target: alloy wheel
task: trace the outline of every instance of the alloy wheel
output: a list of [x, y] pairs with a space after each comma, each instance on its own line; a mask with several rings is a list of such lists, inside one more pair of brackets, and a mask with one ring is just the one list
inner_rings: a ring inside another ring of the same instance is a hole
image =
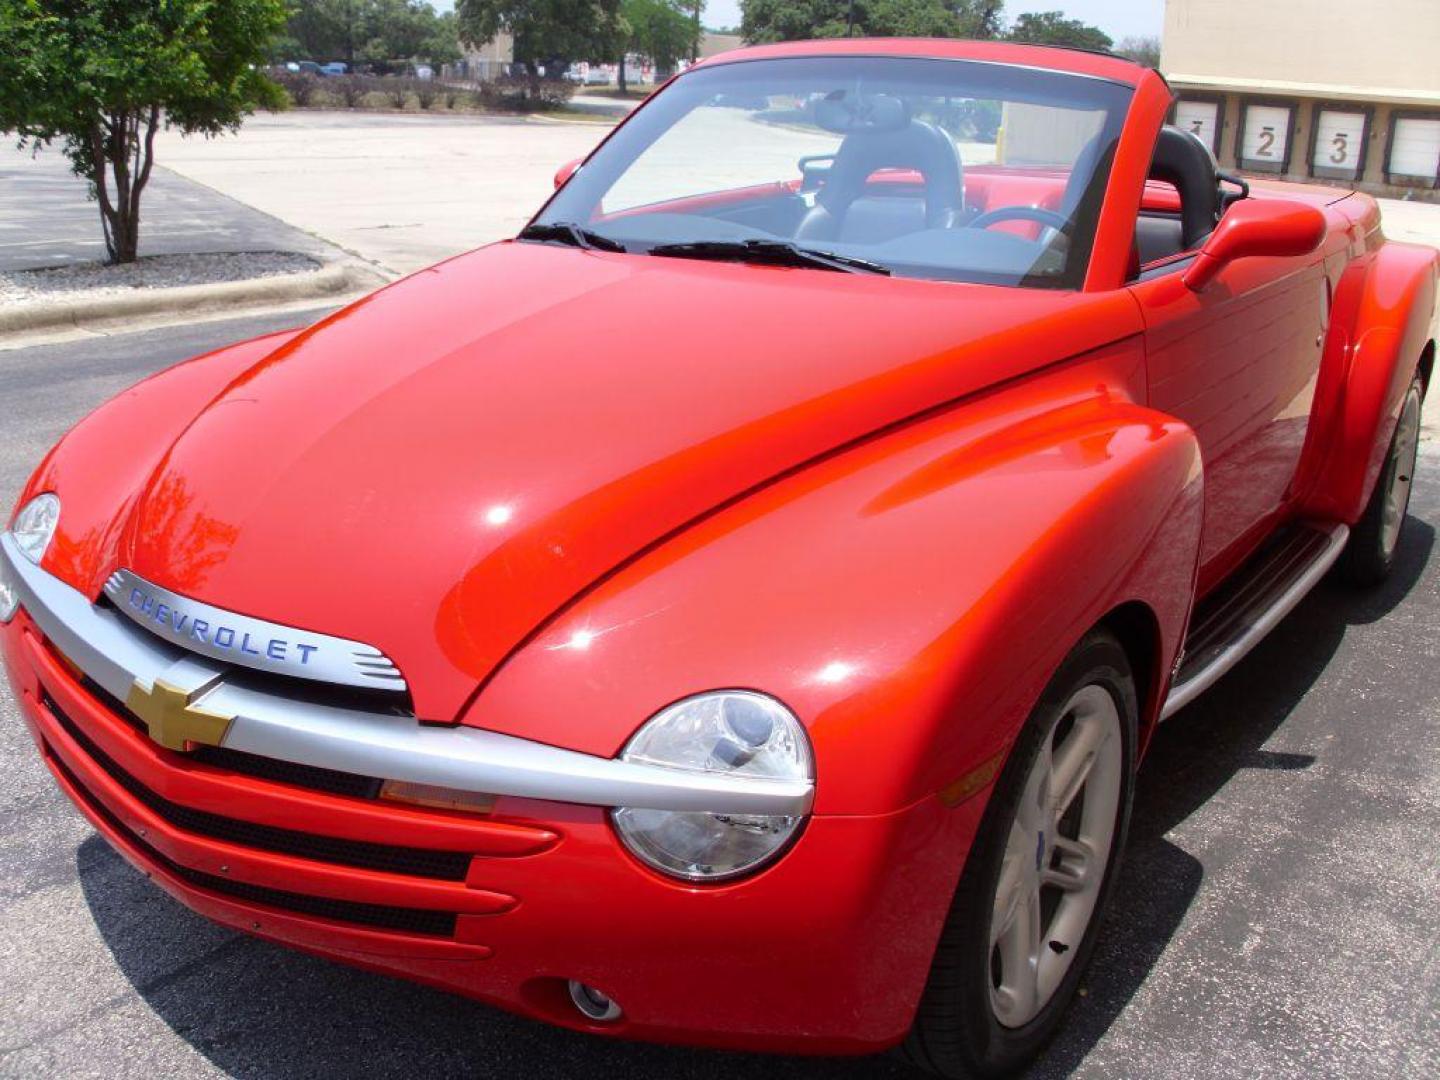
[[990, 1000], [1000, 1025], [1017, 1029], [1036, 1017], [1054, 996], [1076, 956], [1097, 904], [1111, 854], [1123, 784], [1124, 754], [1120, 714], [1113, 696], [1105, 687], [1093, 683], [1075, 692], [1039, 746], [1009, 834], [993, 906], [990, 928]]
[[1381, 536], [1382, 550], [1387, 558], [1395, 551], [1408, 505], [1418, 456], [1421, 402], [1418, 387], [1412, 387], [1405, 400], [1394, 438], [1391, 467], [1388, 471], [1389, 483], [1384, 502]]

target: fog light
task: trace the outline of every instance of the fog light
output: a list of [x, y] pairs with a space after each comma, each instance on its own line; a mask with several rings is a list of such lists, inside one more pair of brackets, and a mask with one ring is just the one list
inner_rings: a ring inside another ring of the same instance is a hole
[[611, 1022], [620, 1018], [622, 1011], [616, 1002], [597, 989], [576, 980], [569, 980], [567, 984], [571, 999], [579, 1011], [588, 1019], [598, 1022]]

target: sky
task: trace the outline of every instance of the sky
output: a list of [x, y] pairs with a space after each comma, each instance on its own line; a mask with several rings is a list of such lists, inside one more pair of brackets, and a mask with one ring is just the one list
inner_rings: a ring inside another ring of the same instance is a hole
[[[1013, 21], [1017, 15], [1027, 12], [1062, 10], [1067, 17], [1076, 18], [1099, 27], [1116, 40], [1129, 36], [1160, 36], [1163, 20], [1164, 0], [1042, 0], [1035, 2], [1020, 0], [1005, 0], [1005, 13], [1007, 20]], [[705, 24], [712, 26], [738, 26], [740, 22], [740, 0], [708, 0], [704, 16]]]
[[[1006, 0], [1005, 11], [1009, 21], [1024, 12], [1062, 10], [1068, 17], [1077, 18], [1097, 26], [1118, 42], [1122, 38], [1134, 36], [1161, 36], [1165, 0], [1042, 0], [1035, 2], [1020, 0]], [[740, 22], [740, 0], [708, 0], [704, 16], [705, 23], [710, 26], [738, 26]], [[453, 7], [453, 0], [431, 0], [437, 10], [448, 10]]]

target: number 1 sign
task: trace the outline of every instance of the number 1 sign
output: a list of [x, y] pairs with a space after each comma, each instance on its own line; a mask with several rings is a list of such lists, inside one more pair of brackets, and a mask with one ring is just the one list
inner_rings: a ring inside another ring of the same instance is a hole
[[1175, 125], [1196, 135], [1214, 152], [1217, 146], [1219, 112], [1220, 106], [1218, 102], [1201, 100], [1181, 100], [1176, 104], [1175, 117]]

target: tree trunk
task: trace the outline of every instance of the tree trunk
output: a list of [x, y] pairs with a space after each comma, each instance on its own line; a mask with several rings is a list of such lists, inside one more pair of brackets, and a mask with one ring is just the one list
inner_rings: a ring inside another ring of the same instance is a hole
[[626, 73], [626, 55], [623, 49], [619, 57], [617, 80], [619, 93], [623, 98], [627, 93]]
[[138, 110], [119, 113], [103, 119], [91, 130], [91, 178], [99, 206], [108, 262], [112, 264], [134, 263], [138, 256], [141, 194], [149, 179], [153, 163], [154, 139], [159, 123], [159, 108], [153, 107], [143, 116]]

